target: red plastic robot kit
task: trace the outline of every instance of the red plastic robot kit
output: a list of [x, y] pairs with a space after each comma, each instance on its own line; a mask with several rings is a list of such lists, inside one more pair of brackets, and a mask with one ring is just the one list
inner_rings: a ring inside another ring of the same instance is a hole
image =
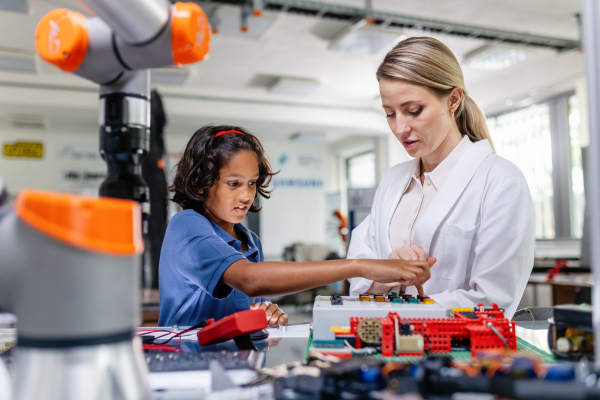
[[[481, 350], [496, 349], [517, 350], [517, 343], [515, 329], [515, 323], [504, 317], [504, 312], [494, 303], [490, 309], [480, 304], [474, 309], [466, 308], [456, 309], [454, 318], [443, 319], [431, 318], [402, 318], [395, 312], [390, 312], [386, 318], [350, 318], [350, 333], [355, 339], [355, 347], [358, 349], [381, 343], [381, 353], [385, 358], [397, 355], [407, 356], [428, 353], [450, 353], [453, 345], [469, 347], [473, 357]], [[344, 338], [347, 334], [336, 334], [336, 338]]]

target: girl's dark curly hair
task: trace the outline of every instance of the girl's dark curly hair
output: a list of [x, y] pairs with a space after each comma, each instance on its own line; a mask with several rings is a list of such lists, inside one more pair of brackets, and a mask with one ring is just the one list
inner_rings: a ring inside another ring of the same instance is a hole
[[[274, 174], [271, 166], [265, 155], [264, 149], [256, 137], [242, 128], [234, 126], [217, 126], [207, 125], [197, 130], [188, 143], [181, 159], [176, 166], [177, 171], [172, 185], [168, 188], [173, 194], [171, 200], [178, 204], [184, 209], [193, 209], [199, 212], [204, 213], [204, 202], [208, 199], [209, 190], [219, 178], [219, 172], [230, 160], [234, 156], [243, 151], [252, 151], [257, 155], [259, 166], [259, 177], [256, 183], [257, 190], [256, 197], [261, 196], [265, 198], [270, 198], [270, 192], [267, 188]], [[248, 211], [257, 213], [261, 209], [253, 202]], [[245, 133], [228, 133], [215, 137], [218, 132], [236, 130]]]

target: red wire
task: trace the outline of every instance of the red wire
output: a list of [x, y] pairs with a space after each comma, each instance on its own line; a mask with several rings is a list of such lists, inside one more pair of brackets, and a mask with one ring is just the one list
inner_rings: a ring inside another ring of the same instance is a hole
[[185, 353], [185, 351], [181, 349], [176, 349], [174, 348], [170, 345], [158, 345], [144, 344], [142, 347], [143, 350], [161, 350], [169, 352], [180, 353]]

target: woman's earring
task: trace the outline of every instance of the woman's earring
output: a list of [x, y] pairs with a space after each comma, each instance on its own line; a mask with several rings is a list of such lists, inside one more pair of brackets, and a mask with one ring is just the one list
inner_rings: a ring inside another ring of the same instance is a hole
[[451, 115], [453, 118], [454, 114], [454, 109], [451, 109]]

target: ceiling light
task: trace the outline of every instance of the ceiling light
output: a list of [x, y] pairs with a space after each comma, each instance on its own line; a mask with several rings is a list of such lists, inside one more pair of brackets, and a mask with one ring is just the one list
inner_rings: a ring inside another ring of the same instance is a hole
[[4, 121], [14, 127], [24, 129], [45, 129], [47, 125], [47, 118], [41, 115], [23, 114], [11, 114], [4, 118]]
[[3, 11], [10, 11], [14, 12], [27, 13], [28, 11], [26, 0], [3, 0], [1, 1], [0, 2], [0, 10]]
[[190, 68], [183, 67], [179, 68], [175, 67], [168, 68], [156, 68], [151, 70], [151, 84], [159, 84], [174, 85], [181, 86], [185, 84], [189, 78], [192, 72]]
[[533, 51], [528, 49], [513, 47], [502, 45], [484, 45], [466, 54], [463, 58], [463, 63], [470, 68], [484, 70], [495, 71], [503, 69], [523, 60], [532, 55]]
[[311, 93], [320, 86], [320, 82], [317, 79], [288, 77], [278, 77], [274, 83], [269, 87], [269, 92], [273, 93], [291, 95], [307, 95]]
[[339, 33], [335, 35], [330, 44], [329, 49], [333, 50], [366, 54], [373, 54], [378, 53], [384, 49], [392, 46], [401, 40], [402, 32], [380, 28], [365, 24], [363, 21], [357, 24], [343, 28]]
[[36, 62], [34, 52], [19, 49], [5, 48], [0, 47], [0, 70], [13, 72], [36, 73]]
[[299, 143], [311, 143], [309, 144], [322, 143], [325, 139], [325, 134], [321, 132], [299, 132], [292, 135], [290, 139], [294, 142]]

